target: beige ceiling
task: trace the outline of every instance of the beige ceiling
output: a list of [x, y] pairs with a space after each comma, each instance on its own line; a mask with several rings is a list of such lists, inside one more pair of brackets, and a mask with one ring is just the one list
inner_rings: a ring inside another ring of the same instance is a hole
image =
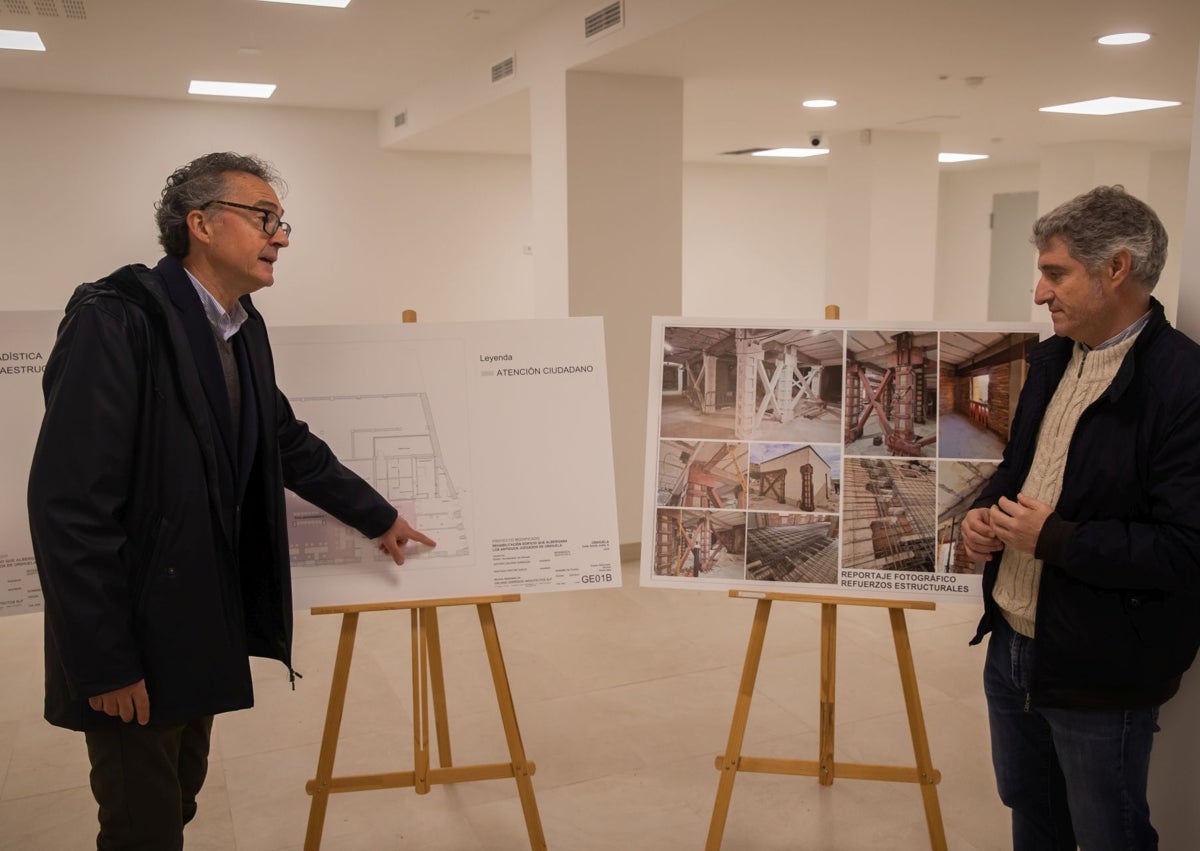
[[[578, 68], [603, 72], [680, 76], [685, 82], [685, 160], [718, 161], [725, 150], [805, 144], [812, 130], [827, 134], [871, 128], [938, 132], [942, 149], [989, 153], [993, 164], [1035, 162], [1041, 145], [1092, 140], [1145, 142], [1160, 150], [1189, 145], [1200, 33], [1200, 2], [1190, 0], [836, 0], [822, 4], [805, 0], [732, 0], [665, 32], [614, 48]], [[564, 4], [586, 10], [603, 5], [545, 0], [353, 0], [345, 11], [236, 0], [0, 0], [0, 28], [38, 30], [49, 48], [45, 54], [0, 50], [0, 88], [184, 99], [190, 78], [278, 82], [271, 105], [377, 110], [394, 103], [468, 59], [489, 53]], [[510, 95], [424, 136], [420, 147], [508, 152], [528, 150], [528, 97]], [[1105, 118], [1038, 113], [1036, 107], [1108, 95], [1182, 100], [1182, 107]], [[1133, 28], [1154, 33], [1149, 44], [1105, 49], [1093, 41], [1097, 35]], [[835, 110], [804, 110], [802, 99], [833, 96], [842, 103]], [[629, 21], [667, 0], [625, 0]]]

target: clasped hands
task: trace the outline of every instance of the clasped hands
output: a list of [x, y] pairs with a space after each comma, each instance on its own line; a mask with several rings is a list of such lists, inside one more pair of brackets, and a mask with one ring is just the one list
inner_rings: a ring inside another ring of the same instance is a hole
[[1002, 497], [990, 508], [978, 508], [970, 510], [964, 518], [962, 525], [962, 542], [973, 561], [984, 561], [992, 554], [1007, 547], [1032, 555], [1035, 551], [1038, 538], [1047, 518], [1055, 510], [1051, 505], [1021, 493], [1015, 501]]

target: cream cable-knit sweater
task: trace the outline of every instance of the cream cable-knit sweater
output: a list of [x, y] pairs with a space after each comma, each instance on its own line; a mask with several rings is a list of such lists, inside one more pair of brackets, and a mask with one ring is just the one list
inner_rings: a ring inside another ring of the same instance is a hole
[[[1120, 342], [1104, 348], [1088, 350], [1076, 343], [1066, 370], [1047, 408], [1039, 431], [1034, 458], [1021, 493], [1055, 506], [1062, 491], [1062, 478], [1071, 438], [1083, 410], [1098, 399], [1111, 383], [1125, 357], [1138, 335], [1134, 334]], [[1032, 638], [1035, 634], [1035, 616], [1042, 560], [1010, 548], [1003, 552], [993, 595], [1005, 618], [1015, 631]]]

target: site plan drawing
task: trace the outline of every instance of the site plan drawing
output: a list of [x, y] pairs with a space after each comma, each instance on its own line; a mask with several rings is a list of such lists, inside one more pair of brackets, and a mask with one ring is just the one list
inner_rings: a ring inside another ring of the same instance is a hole
[[1027, 366], [1026, 357], [1044, 329], [1033, 324], [991, 323], [975, 328], [942, 328], [930, 323], [887, 324], [825, 322], [784, 325], [775, 320], [756, 322], [654, 317], [652, 330], [641, 583], [654, 587], [773, 590], [853, 596], [963, 602], [981, 597], [981, 563], [973, 563], [959, 544], [960, 523], [1000, 461]]
[[[463, 505], [446, 468], [426, 394], [419, 393], [356, 397], [304, 397], [291, 399], [296, 415], [310, 423], [354, 423], [345, 435], [338, 435], [332, 426], [322, 435], [344, 464], [368, 481], [420, 529], [436, 539], [439, 546], [426, 552], [429, 560], [469, 556], [471, 551]], [[292, 493], [288, 493], [289, 541], [292, 569], [336, 574], [363, 561], [391, 562], [389, 557], [379, 552], [360, 536]]]

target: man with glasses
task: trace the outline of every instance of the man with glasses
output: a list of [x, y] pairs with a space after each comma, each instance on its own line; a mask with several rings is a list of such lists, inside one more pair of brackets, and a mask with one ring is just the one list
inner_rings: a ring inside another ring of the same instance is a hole
[[217, 152], [196, 159], [169, 176], [155, 212], [165, 257], [154, 267], [127, 265], [96, 283], [81, 285], [70, 300], [44, 375], [46, 409], [28, 483], [30, 524], [45, 603], [46, 720], [85, 733], [100, 824], [97, 848], [181, 850], [183, 826], [193, 817], [205, 774], [213, 714], [251, 707], [253, 697], [248, 655], [278, 659], [291, 669], [292, 615], [284, 486], [361, 532], [402, 565], [408, 541], [434, 546], [297, 419], [276, 384], [266, 328], [249, 295], [274, 283], [274, 265], [290, 237], [271, 166], [252, 157]]

